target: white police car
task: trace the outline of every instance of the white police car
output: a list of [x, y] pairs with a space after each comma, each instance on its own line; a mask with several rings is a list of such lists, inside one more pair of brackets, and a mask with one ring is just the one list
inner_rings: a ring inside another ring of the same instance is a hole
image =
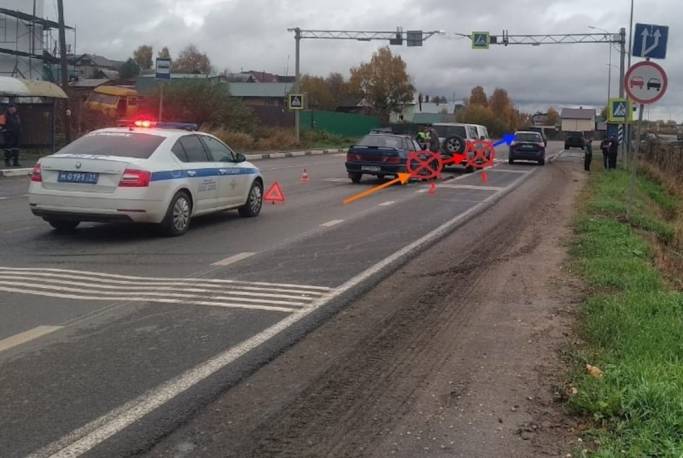
[[138, 121], [129, 127], [100, 129], [85, 135], [54, 154], [41, 159], [33, 169], [29, 191], [30, 211], [44, 219], [57, 230], [72, 230], [82, 221], [105, 222], [120, 221], [158, 223], [167, 235], [180, 235], [188, 231], [191, 217], [231, 209], [238, 209], [240, 216], [253, 217], [260, 213], [263, 201], [263, 179], [260, 171], [241, 154], [235, 152], [212, 135], [194, 131], [192, 125]]

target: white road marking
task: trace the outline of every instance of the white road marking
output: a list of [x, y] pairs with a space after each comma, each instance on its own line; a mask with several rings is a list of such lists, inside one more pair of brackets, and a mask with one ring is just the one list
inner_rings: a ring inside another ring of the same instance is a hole
[[222, 295], [217, 295], [213, 292], [209, 292], [202, 294], [162, 293], [143, 291], [137, 291], [129, 293], [124, 289], [113, 291], [105, 291], [89, 289], [86, 287], [72, 288], [72, 287], [48, 285], [22, 281], [8, 281], [4, 279], [0, 279], [0, 289], [4, 286], [25, 288], [26, 294], [32, 294], [37, 290], [62, 293], [73, 293], [76, 295], [101, 295], [103, 300], [111, 299], [112, 296], [117, 298], [130, 297], [133, 299], [141, 298], [154, 302], [162, 302], [167, 298], [185, 298], [189, 304], [196, 303], [195, 299], [200, 298], [207, 298], [212, 299], [212, 302], [219, 301], [230, 301], [234, 300], [248, 303], [281, 305], [294, 306], [304, 306], [305, 303], [299, 302], [302, 298], [300, 297], [295, 300], [280, 300], [264, 299], [260, 297], [258, 299], [242, 297], [236, 297], [240, 294], [233, 295], [228, 291]]
[[483, 190], [486, 191], [501, 191], [505, 189], [504, 187], [483, 186], [471, 185], [444, 184], [438, 186], [440, 187], [438, 188], [457, 189]]
[[350, 179], [346, 178], [328, 178], [323, 180], [324, 182], [339, 183], [350, 183]]
[[513, 170], [496, 168], [495, 173], [505, 173], [524, 174], [528, 174], [532, 172], [533, 171], [527, 170]]
[[216, 266], [220, 266], [224, 267], [238, 262], [246, 259], [255, 255], [257, 253], [251, 252], [243, 252], [224, 259], [220, 261], [216, 262], [211, 265]]
[[149, 298], [131, 297], [125, 296], [119, 297], [94, 295], [92, 296], [76, 294], [66, 294], [54, 292], [49, 292], [33, 291], [27, 292], [25, 288], [16, 288], [0, 286], [0, 291], [12, 293], [21, 293], [56, 298], [80, 300], [101, 301], [142, 302], [150, 302], [186, 305], [186, 304], [212, 307], [233, 308], [259, 310], [287, 312], [297, 312], [296, 308], [287, 307], [267, 306], [255, 304], [249, 304], [231, 303], [207, 301], [191, 301], [176, 299]]
[[39, 326], [29, 330], [4, 339], [0, 341], [0, 352], [7, 350], [56, 331], [62, 328], [62, 326]]
[[386, 201], [388, 202], [384, 202], [378, 205], [381, 207], [387, 207], [395, 204], [397, 202], [395, 201]]
[[416, 193], [425, 193], [429, 191], [429, 188], [425, 188], [417, 190], [416, 189]]
[[111, 278], [117, 279], [134, 280], [130, 282], [123, 281], [117, 282], [122, 284], [137, 283], [149, 281], [170, 284], [189, 283], [193, 284], [202, 283], [218, 285], [237, 285], [277, 287], [313, 290], [328, 292], [332, 288], [324, 287], [303, 285], [274, 283], [237, 281], [222, 279], [194, 278], [145, 277], [104, 273], [98, 272], [51, 268], [22, 268], [0, 267], [0, 275], [7, 271], [22, 272], [39, 272], [33, 275], [47, 275], [50, 273], [61, 274], [59, 273], [72, 274], [77, 278], [82, 279], [86, 276], [105, 278], [109, 283], [115, 283]]
[[[384, 269], [405, 259], [411, 254], [447, 235], [473, 215], [484, 210], [490, 204], [502, 197], [503, 193], [497, 193], [490, 196], [480, 203], [450, 220], [376, 264], [362, 272], [332, 291], [330, 295], [316, 301], [307, 309], [294, 313], [269, 328], [238, 345], [223, 352], [149, 391], [30, 455], [34, 457], [43, 457], [64, 458], [78, 456], [86, 453], [174, 398], [269, 340], [337, 297], [355, 288]], [[520, 185], [527, 177], [526, 175], [519, 178], [504, 189], [508, 191]]]
[[344, 222], [344, 220], [333, 220], [328, 222], [327, 222], [320, 225], [322, 227], [330, 228], [331, 227], [335, 226]]
[[4, 200], [8, 200], [9, 198], [10, 197], [0, 196], [0, 201]]
[[[175, 286], [132, 286], [126, 285], [125, 287], [114, 285], [64, 280], [65, 279], [55, 279], [35, 278], [25, 274], [4, 273], [0, 280], [9, 283], [11, 282], [22, 281], [34, 284], [37, 280], [43, 286], [47, 286], [53, 284], [60, 287], [65, 285], [72, 286], [78, 286], [82, 289], [101, 290], [111, 290], [128, 292], [147, 291], [155, 292], [164, 291], [169, 291], [175, 293], [204, 293], [204, 295], [213, 295], [227, 292], [231, 295], [239, 296], [258, 297], [283, 298], [299, 299], [304, 298], [316, 298], [324, 295], [318, 292], [313, 293], [306, 291], [287, 290], [281, 291], [289, 294], [283, 294], [276, 289], [257, 288], [258, 291], [270, 291], [268, 292], [262, 292], [244, 291], [245, 287], [239, 287], [235, 289], [222, 287], [219, 289], [214, 285], [210, 288], [189, 287]], [[104, 295], [112, 293], [104, 291]]]

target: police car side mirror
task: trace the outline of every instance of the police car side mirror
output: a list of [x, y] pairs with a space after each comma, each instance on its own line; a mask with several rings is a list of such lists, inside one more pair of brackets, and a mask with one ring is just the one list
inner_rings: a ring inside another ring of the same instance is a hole
[[240, 153], [236, 153], [235, 156], [235, 162], [239, 163], [244, 162], [248, 159], [246, 157], [244, 154]]

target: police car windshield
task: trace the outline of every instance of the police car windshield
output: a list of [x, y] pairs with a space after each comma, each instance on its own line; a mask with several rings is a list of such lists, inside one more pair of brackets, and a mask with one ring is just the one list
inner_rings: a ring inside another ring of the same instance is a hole
[[145, 133], [129, 132], [95, 132], [82, 137], [68, 145], [59, 151], [59, 154], [86, 155], [99, 156], [115, 156], [133, 158], [145, 159], [149, 158], [163, 141], [165, 137]]
[[441, 138], [446, 138], [456, 136], [463, 138], [467, 138], [466, 130], [464, 126], [443, 126], [435, 125], [434, 128], [437, 132]]

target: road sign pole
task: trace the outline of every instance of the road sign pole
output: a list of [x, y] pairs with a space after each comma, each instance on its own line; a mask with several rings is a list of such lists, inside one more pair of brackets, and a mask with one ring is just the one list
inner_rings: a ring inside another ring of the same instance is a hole
[[[295, 92], [300, 93], [299, 83], [300, 85], [300, 53], [301, 33], [301, 29], [297, 27], [295, 30]], [[300, 141], [300, 110], [296, 110], [294, 114], [295, 116], [295, 122], [296, 140], [298, 144]]]
[[[622, 27], [620, 30], [621, 54], [620, 55], [620, 70], [619, 97], [624, 99], [625, 95], [625, 69], [626, 47], [626, 29]], [[625, 145], [625, 141], [620, 143], [620, 147], [622, 163], [626, 166], [627, 164], [627, 158]], [[623, 126], [625, 134], [624, 138], [626, 139], [626, 134], [628, 125], [626, 122]]]
[[158, 122], [162, 122], [163, 118], [164, 98], [164, 86], [165, 86], [164, 82], [161, 82], [160, 87], [159, 111], [158, 118]]
[[640, 104], [637, 129], [635, 150], [633, 155], [630, 160], [631, 172], [629, 183], [627, 198], [627, 215], [631, 215], [631, 209], [633, 205], [637, 168], [637, 157], [640, 150], [641, 138], [641, 129], [643, 118], [644, 108], [644, 104]]

